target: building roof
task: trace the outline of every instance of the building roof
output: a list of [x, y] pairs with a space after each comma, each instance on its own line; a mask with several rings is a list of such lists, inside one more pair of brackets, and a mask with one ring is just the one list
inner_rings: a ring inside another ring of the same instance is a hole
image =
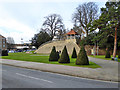
[[66, 33], [66, 35], [78, 35], [78, 33], [73, 30], [69, 31], [71, 32]]
[[4, 38], [5, 38], [5, 37], [0, 34], [1, 37]]

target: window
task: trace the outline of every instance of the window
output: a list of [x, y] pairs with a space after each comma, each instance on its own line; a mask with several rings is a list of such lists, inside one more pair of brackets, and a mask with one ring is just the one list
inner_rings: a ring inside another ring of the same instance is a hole
[[5, 45], [3, 45], [3, 48], [5, 48]]
[[5, 41], [3, 41], [3, 44], [5, 44]]

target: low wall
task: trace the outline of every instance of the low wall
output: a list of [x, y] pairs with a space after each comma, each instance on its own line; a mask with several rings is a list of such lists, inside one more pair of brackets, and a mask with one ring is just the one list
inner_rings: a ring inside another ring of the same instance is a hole
[[[92, 49], [95, 47], [92, 45], [87, 45], [86, 44], [85, 49], [88, 55], [92, 55]], [[100, 48], [98, 50], [98, 55], [105, 55], [106, 53], [106, 49]], [[111, 56], [113, 54], [113, 50], [111, 48], [110, 52]], [[96, 48], [96, 56], [97, 54], [97, 46]], [[118, 51], [120, 50], [117, 50], [117, 54], [118, 56]]]
[[[85, 49], [88, 55], [92, 55], [92, 50], [94, 49], [96, 54], [96, 56], [98, 51], [98, 55], [105, 55], [106, 54], [106, 50], [104, 49], [98, 48], [97, 50], [97, 46], [95, 50], [95, 47], [92, 45], [87, 45], [86, 44]], [[112, 53], [112, 52], [111, 51], [111, 53]]]

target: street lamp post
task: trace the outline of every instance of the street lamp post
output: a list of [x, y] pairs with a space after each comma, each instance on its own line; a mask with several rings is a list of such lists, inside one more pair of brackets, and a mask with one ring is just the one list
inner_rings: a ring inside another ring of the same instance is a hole
[[97, 55], [99, 55], [99, 51], [98, 40], [97, 43]]
[[[99, 52], [98, 40], [95, 40], [95, 51], [94, 55], [96, 55], [96, 47], [97, 49], [97, 54], [98, 56]], [[97, 28], [96, 31], [97, 32], [100, 30]], [[94, 30], [95, 37], [96, 36], [98, 35], [96, 34]]]
[[[94, 51], [94, 57], [96, 54], [96, 41], [95, 39]], [[95, 36], [96, 36], [95, 30], [94, 32]]]

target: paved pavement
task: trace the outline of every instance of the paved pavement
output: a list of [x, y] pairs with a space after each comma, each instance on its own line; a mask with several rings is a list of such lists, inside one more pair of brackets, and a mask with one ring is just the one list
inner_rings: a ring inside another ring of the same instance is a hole
[[[110, 75], [110, 77], [115, 79], [115, 76], [117, 80], [119, 76], [119, 78], [120, 78], [119, 74], [120, 76], [120, 72], [117, 71], [119, 71], [119, 67], [118, 67], [120, 64], [119, 62], [109, 60], [105, 60], [91, 57], [89, 57], [90, 61], [94, 62], [102, 67], [102, 68], [98, 70], [102, 73], [99, 74], [104, 76], [105, 74], [106, 78], [108, 78]], [[108, 77], [107, 76], [108, 74]]]
[[41, 72], [43, 71], [29, 69], [17, 67], [5, 65], [2, 65], [2, 76], [3, 74], [2, 81], [3, 79], [2, 84], [2, 88], [118, 88], [118, 83], [114, 82], [110, 82], [100, 81], [92, 80], [76, 77], [71, 76], [63, 75], [47, 72]]
[[22, 61], [12, 60], [2, 59], [2, 63], [5, 64], [7, 64], [20, 67], [24, 67], [26, 68], [39, 70], [44, 71], [57, 73], [70, 75], [80, 77], [94, 79], [100, 80], [111, 81], [115, 81], [115, 82], [119, 81], [118, 78], [118, 62], [114, 61], [105, 60], [101, 59], [97, 59], [95, 58], [89, 57], [89, 60], [94, 62], [100, 65], [101, 67], [102, 65], [102, 68], [92, 69], [92, 68], [76, 67], [72, 66], [58, 65], [52, 64], [48, 64], [33, 62]]

